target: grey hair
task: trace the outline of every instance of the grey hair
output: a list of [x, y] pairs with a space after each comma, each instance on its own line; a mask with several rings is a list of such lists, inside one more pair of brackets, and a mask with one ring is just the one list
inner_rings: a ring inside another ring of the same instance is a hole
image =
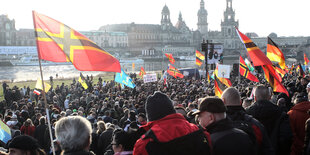
[[90, 123], [87, 119], [80, 116], [69, 116], [67, 117], [61, 118], [60, 120], [56, 122], [55, 130], [55, 134], [58, 142], [60, 143], [61, 148], [65, 151], [73, 151], [82, 150], [88, 147], [91, 143], [91, 136], [92, 128]]

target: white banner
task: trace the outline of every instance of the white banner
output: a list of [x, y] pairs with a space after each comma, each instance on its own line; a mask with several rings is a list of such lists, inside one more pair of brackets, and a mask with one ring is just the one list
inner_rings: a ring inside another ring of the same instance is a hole
[[218, 77], [223, 78], [230, 78], [230, 72], [231, 68], [230, 70], [230, 65], [220, 65], [219, 63], [218, 68]]
[[143, 76], [144, 83], [154, 82], [157, 81], [157, 77], [156, 73], [152, 74], [147, 74]]

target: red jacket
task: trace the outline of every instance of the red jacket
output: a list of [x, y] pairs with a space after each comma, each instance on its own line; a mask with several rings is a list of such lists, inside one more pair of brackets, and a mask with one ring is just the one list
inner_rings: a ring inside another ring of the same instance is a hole
[[[171, 114], [159, 120], [153, 121], [145, 125], [140, 127], [147, 131], [151, 129], [157, 138], [159, 142], [168, 142], [176, 138], [184, 136], [196, 131], [200, 129], [194, 124], [190, 123], [180, 114], [176, 113], [177, 114]], [[144, 134], [136, 143], [134, 147], [133, 154], [136, 155], [147, 155], [148, 153], [146, 149], [146, 145], [153, 139], [149, 138], [145, 138]], [[205, 132], [208, 142], [211, 142], [209, 133]]]
[[306, 101], [296, 104], [293, 108], [292, 106], [291, 110], [288, 113], [290, 121], [291, 128], [293, 133], [293, 143], [291, 149], [291, 155], [297, 155], [302, 154], [303, 147], [304, 143], [305, 133], [305, 123], [309, 116], [307, 113], [307, 112], [310, 108], [310, 102]]
[[23, 125], [20, 129], [22, 134], [27, 135], [34, 137], [35, 127], [36, 126], [29, 126], [27, 127]]

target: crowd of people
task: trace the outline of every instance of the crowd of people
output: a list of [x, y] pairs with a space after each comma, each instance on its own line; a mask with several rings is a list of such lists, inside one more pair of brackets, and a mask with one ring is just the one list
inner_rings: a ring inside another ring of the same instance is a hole
[[[0, 104], [0, 119], [10, 127], [12, 139], [6, 143], [1, 142], [1, 154], [18, 154], [37, 155], [46, 154], [85, 155], [95, 154], [99, 155], [156, 154], [209, 154], [222, 155], [226, 154], [241, 155], [257, 154], [261, 155], [310, 154], [310, 121], [309, 117], [310, 101], [310, 76], [300, 77], [294, 71], [292, 74], [288, 73], [283, 77], [283, 84], [289, 93], [289, 97], [283, 93], [274, 92], [264, 78], [263, 74], [256, 74], [261, 82], [257, 83], [235, 75], [230, 76], [233, 86], [224, 90], [221, 97], [215, 97], [214, 82], [203, 78], [187, 77], [177, 79], [169, 77], [166, 84], [162, 81], [144, 83], [142, 79], [132, 76], [136, 87], [132, 89], [127, 87], [123, 88], [113, 81], [103, 81], [100, 76], [96, 84], [92, 78], [87, 78], [88, 89], [84, 89], [80, 83], [75, 80], [70, 84], [54, 85], [46, 94], [46, 104], [42, 94], [37, 96], [27, 85], [22, 88], [10, 87], [3, 81], [3, 89], [4, 99]], [[51, 123], [51, 136], [48, 128], [47, 117]], [[48, 118], [46, 109], [49, 111]]]

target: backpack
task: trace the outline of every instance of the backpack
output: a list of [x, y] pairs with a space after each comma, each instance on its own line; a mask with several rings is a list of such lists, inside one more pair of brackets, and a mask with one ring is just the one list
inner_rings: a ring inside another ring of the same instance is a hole
[[196, 131], [181, 137], [176, 138], [168, 142], [160, 142], [155, 135], [152, 130], [149, 130], [145, 135], [144, 139], [149, 138], [153, 139], [146, 145], [146, 149], [149, 155], [174, 155], [172, 154], [181, 155], [190, 155], [188, 154], [202, 155], [211, 154], [211, 149], [209, 145], [209, 143], [202, 129], [200, 129]]

